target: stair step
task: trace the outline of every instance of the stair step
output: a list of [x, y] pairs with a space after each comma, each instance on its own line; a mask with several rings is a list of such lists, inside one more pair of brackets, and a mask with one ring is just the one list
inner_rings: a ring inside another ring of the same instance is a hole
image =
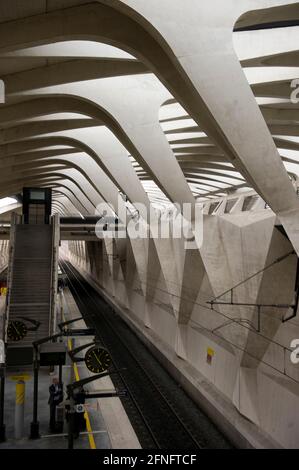
[[48, 225], [17, 225], [12, 273], [12, 287], [10, 293], [9, 318], [15, 319], [21, 316], [33, 319], [39, 321], [41, 324], [38, 330], [33, 332], [29, 331], [25, 339], [17, 343], [18, 346], [28, 345], [31, 346], [32, 341], [49, 335], [50, 296], [51, 278], [52, 248], [52, 227]]

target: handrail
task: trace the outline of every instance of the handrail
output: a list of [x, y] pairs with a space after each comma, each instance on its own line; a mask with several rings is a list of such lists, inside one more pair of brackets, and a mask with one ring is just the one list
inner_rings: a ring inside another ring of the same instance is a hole
[[59, 240], [60, 236], [59, 221], [59, 214], [55, 214], [55, 215], [51, 217], [52, 233], [52, 242], [51, 265], [51, 275], [50, 298], [50, 304], [49, 327], [49, 335], [54, 334], [56, 329], [57, 305], [57, 297], [58, 275], [58, 260]]
[[51, 217], [52, 232], [51, 249], [51, 263], [50, 284], [50, 300], [49, 317], [48, 332], [50, 336], [52, 332], [52, 321], [53, 317], [52, 313], [54, 300], [53, 297], [53, 290], [54, 272], [54, 268], [55, 260], [54, 256], [55, 244], [55, 231], [54, 233], [55, 227], [55, 222], [54, 217]]
[[11, 226], [10, 233], [8, 262], [7, 285], [7, 289], [5, 309], [3, 317], [3, 321], [2, 338], [5, 344], [7, 341], [6, 335], [9, 316], [9, 310], [11, 291], [12, 287], [13, 269], [14, 254], [15, 250], [16, 232], [16, 226], [20, 220], [18, 215], [14, 211], [11, 216]]
[[[0, 307], [0, 322], [1, 320], [0, 329], [0, 346], [1, 344], [1, 340], [5, 341], [4, 340], [5, 336], [5, 313], [6, 305], [1, 302]], [[0, 275], [7, 267], [7, 265], [2, 265], [0, 269]], [[0, 363], [1, 365], [1, 361], [0, 359]], [[0, 353], [1, 355], [1, 351]], [[6, 299], [5, 300], [6, 302]]]

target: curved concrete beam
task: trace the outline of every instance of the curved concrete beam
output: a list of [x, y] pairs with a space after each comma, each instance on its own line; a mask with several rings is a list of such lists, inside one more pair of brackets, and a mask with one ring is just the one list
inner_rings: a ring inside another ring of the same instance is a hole
[[[194, 119], [199, 123], [203, 120], [203, 128], [207, 130], [208, 135], [213, 138], [242, 173], [281, 218], [294, 245], [299, 249], [296, 225], [294, 221], [299, 210], [299, 204], [272, 139], [242, 71], [232, 43], [232, 29], [238, 18], [251, 10], [273, 6], [273, 2], [251, 2], [244, 0], [237, 5], [231, 0], [225, 6], [218, 0], [199, 3], [192, 0], [192, 8], [185, 9], [180, 2], [167, 0], [161, 9], [161, 3], [154, 0], [149, 8], [146, 2], [130, 1], [126, 2], [114, 1], [112, 5], [120, 11], [114, 10], [106, 5], [90, 5], [68, 9], [69, 20], [67, 26], [63, 20], [64, 13], [57, 11], [48, 14], [14, 22], [15, 34], [13, 38], [9, 37], [6, 25], [1, 25], [0, 30], [1, 43], [6, 50], [17, 48], [20, 44], [44, 43], [73, 37], [80, 32], [83, 36], [88, 25], [88, 34], [98, 40], [120, 46], [146, 61], [158, 74], [171, 91], [178, 96]], [[217, 34], [210, 34], [214, 29], [216, 12], [221, 12], [221, 29], [217, 29]], [[263, 175], [265, 166], [271, 167], [272, 179], [265, 181]], [[142, 41], [138, 44], [131, 42], [137, 32]], [[237, 133], [230, 124], [232, 120], [239, 123]], [[263, 155], [262, 162], [256, 162], [253, 155]], [[110, 24], [117, 25], [121, 20], [122, 28], [109, 28]], [[238, 100], [232, 100], [232, 94], [238, 89]], [[175, 20], [178, 16], [182, 19], [178, 26]], [[218, 59], [220, 55], [226, 60], [223, 64]], [[100, 34], [98, 26], [100, 17], [102, 26]], [[221, 87], [216, 83], [221, 75]], [[283, 5], [287, 3], [280, 1], [274, 5]], [[199, 27], [204, 19], [203, 28]], [[217, 57], [213, 52], [218, 50]], [[153, 25], [155, 29], [155, 37], [153, 33]]]

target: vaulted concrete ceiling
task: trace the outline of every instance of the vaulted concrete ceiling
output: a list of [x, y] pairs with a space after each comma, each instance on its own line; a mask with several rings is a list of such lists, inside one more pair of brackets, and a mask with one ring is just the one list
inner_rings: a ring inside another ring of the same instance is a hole
[[115, 205], [120, 191], [134, 204], [166, 206], [172, 202], [191, 204], [235, 191], [254, 188], [280, 218], [294, 246], [299, 250], [298, 224], [299, 202], [291, 180], [297, 178], [299, 141], [298, 104], [291, 101], [291, 82], [299, 76], [299, 3], [291, 0], [236, 0], [189, 0], [188, 5], [181, 0], [100, 0], [92, 2], [81, 0], [29, 0], [25, 2], [0, 0], [0, 76], [6, 85], [5, 103], [0, 105], [0, 165], [1, 197], [14, 195], [28, 184], [51, 186], [55, 192], [55, 209], [62, 213], [93, 213], [100, 202]]

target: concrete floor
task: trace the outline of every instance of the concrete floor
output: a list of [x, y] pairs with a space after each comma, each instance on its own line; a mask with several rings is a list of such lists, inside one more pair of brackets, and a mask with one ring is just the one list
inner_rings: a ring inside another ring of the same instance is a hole
[[[68, 447], [67, 436], [67, 425], [65, 422], [63, 434], [51, 434], [49, 431], [49, 411], [48, 400], [49, 394], [48, 389], [53, 377], [49, 373], [48, 368], [41, 368], [39, 376], [39, 388], [38, 417], [40, 424], [40, 429], [41, 439], [33, 440], [29, 440], [30, 424], [32, 420], [33, 392], [33, 374], [29, 369], [25, 372], [32, 377], [26, 383], [25, 413], [24, 426], [24, 438], [17, 441], [14, 437], [15, 396], [16, 382], [9, 378], [13, 375], [18, 375], [17, 371], [7, 373], [5, 400], [5, 418], [7, 437], [7, 442], [0, 444], [0, 449], [4, 449], [15, 448], [19, 449], [23, 448], [34, 449], [63, 449]], [[111, 449], [110, 441], [103, 418], [99, 410], [93, 410], [91, 407], [88, 412], [96, 448], [103, 449]], [[82, 433], [74, 442], [74, 447], [79, 449], [90, 448], [88, 433]], [[63, 369], [63, 382], [69, 384], [72, 366], [68, 363]], [[81, 371], [86, 366], [80, 366], [77, 368]], [[23, 373], [23, 370], [18, 373]]]
[[[8, 448], [21, 449], [25, 448], [32, 449], [63, 449], [68, 447], [67, 435], [68, 429], [67, 423], [64, 424], [64, 429], [62, 434], [51, 434], [49, 430], [49, 407], [48, 403], [49, 393], [49, 387], [54, 376], [58, 376], [58, 369], [53, 374], [49, 375], [49, 368], [45, 367], [40, 369], [39, 380], [38, 418], [40, 425], [40, 431], [41, 439], [35, 440], [29, 439], [30, 428], [30, 424], [32, 420], [33, 406], [33, 371], [29, 369], [11, 370], [7, 371], [6, 378], [5, 401], [5, 420], [7, 441], [0, 444], [0, 449], [10, 449]], [[30, 378], [26, 382], [25, 397], [24, 429], [23, 438], [16, 440], [14, 434], [16, 383], [11, 377], [26, 373]], [[97, 449], [111, 449], [111, 444], [101, 412], [97, 409], [90, 407], [88, 412], [94, 440]], [[63, 368], [63, 381], [65, 385], [71, 382], [73, 375], [73, 366], [69, 357], [67, 355], [67, 363]], [[82, 433], [74, 442], [74, 447], [79, 449], [90, 448], [90, 442], [88, 433]], [[83, 372], [85, 365], [77, 365], [81, 379], [86, 375]]]
[[[54, 377], [58, 376], [58, 368], [50, 376], [48, 367], [40, 368], [39, 379], [38, 418], [40, 425], [41, 438], [37, 440], [29, 440], [30, 427], [33, 409], [33, 371], [29, 369], [7, 371], [6, 378], [5, 401], [5, 418], [7, 441], [0, 444], [0, 449], [68, 449], [67, 433], [68, 429], [65, 422], [63, 434], [50, 434], [49, 429], [49, 407], [48, 403], [49, 393], [49, 387]], [[81, 449], [95, 448], [100, 449], [123, 448], [141, 448], [138, 440], [119, 399], [115, 398], [97, 399], [88, 401], [88, 416], [92, 433], [81, 433], [78, 439], [74, 440], [74, 448]], [[29, 380], [26, 381], [24, 431], [22, 439], [15, 440], [14, 433], [16, 382], [10, 377], [25, 374], [29, 376]], [[80, 317], [80, 313], [76, 304], [68, 289], [66, 289], [61, 299], [63, 306], [63, 320]], [[92, 391], [98, 390], [113, 389], [113, 385], [109, 377], [87, 385], [84, 389]], [[74, 367], [67, 354], [67, 362], [63, 369], [63, 379], [64, 385], [74, 381]], [[84, 363], [78, 363], [76, 367], [80, 380], [91, 375]], [[91, 341], [80, 338], [73, 340], [76, 346]], [[85, 323], [81, 321], [75, 324], [72, 328], [85, 328]]]
[[[139, 441], [126, 413], [121, 401], [117, 396], [109, 398], [95, 399], [90, 402], [90, 417], [91, 425], [94, 416], [97, 416], [97, 410], [101, 410], [101, 416], [105, 423], [112, 449], [137, 449], [141, 448]], [[80, 317], [80, 312], [76, 303], [68, 288], [65, 288], [63, 294], [61, 301], [63, 305], [64, 315], [66, 319], [76, 318]], [[109, 376], [106, 376], [89, 384], [86, 389], [94, 392], [101, 390], [113, 390], [114, 386]], [[78, 371], [81, 379], [93, 375], [84, 365], [78, 365]], [[91, 341], [81, 337], [75, 339], [75, 346], [80, 346]], [[75, 323], [73, 327], [80, 328], [86, 328], [86, 323], [82, 320]]]

